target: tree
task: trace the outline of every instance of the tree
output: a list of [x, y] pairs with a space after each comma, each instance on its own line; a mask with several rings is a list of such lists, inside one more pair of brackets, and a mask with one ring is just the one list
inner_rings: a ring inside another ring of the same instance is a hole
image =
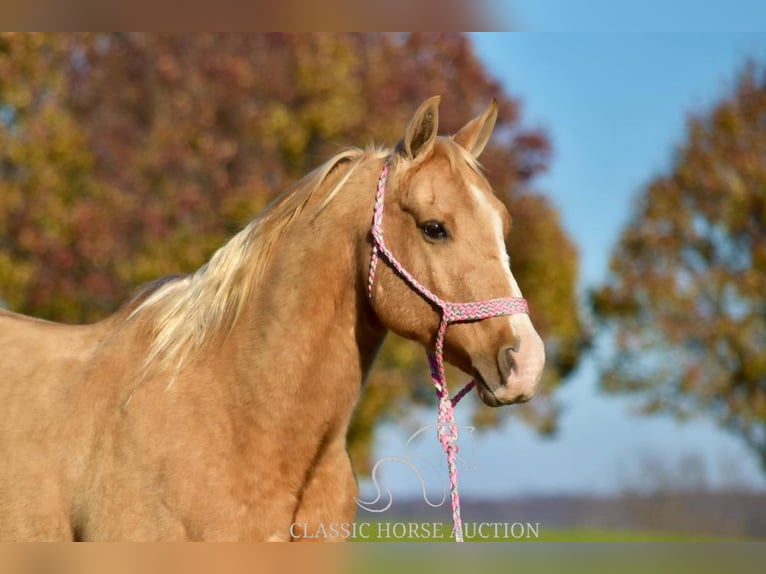
[[741, 73], [734, 89], [707, 113], [690, 117], [685, 141], [677, 151], [671, 170], [650, 183], [640, 195], [635, 212], [612, 255], [610, 278], [593, 296], [595, 312], [616, 334], [616, 352], [606, 369], [603, 386], [609, 391], [636, 392], [644, 398], [645, 411], [667, 410], [683, 417], [702, 412], [738, 434], [755, 450], [766, 468], [766, 68], [751, 64]]
[[[544, 133], [522, 126], [519, 102], [506, 95], [479, 63], [466, 37], [458, 34], [246, 34], [214, 35], [77, 34], [73, 35], [2, 35], [0, 46], [0, 297], [14, 310], [56, 320], [92, 321], [114, 311], [141, 284], [167, 274], [193, 271], [280, 191], [345, 145], [395, 144], [415, 106], [430, 95], [444, 94], [439, 120], [444, 132], [453, 132], [498, 96], [500, 118], [494, 141], [481, 158], [496, 189], [515, 215], [514, 271], [531, 303], [534, 319], [550, 342], [543, 396], [521, 412], [542, 430], [552, 430], [556, 412], [549, 394], [575, 365], [584, 336], [575, 301], [577, 255], [552, 206], [532, 188], [534, 177], [546, 168], [551, 153]], [[366, 391], [351, 430], [350, 447], [359, 468], [364, 469], [376, 424], [385, 417], [400, 417], [415, 404], [433, 404], [420, 349], [391, 336]], [[497, 411], [479, 410], [485, 423], [497, 422]]]

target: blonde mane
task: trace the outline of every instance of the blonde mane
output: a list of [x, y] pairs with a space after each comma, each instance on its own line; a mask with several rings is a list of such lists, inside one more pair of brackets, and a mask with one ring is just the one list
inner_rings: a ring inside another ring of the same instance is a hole
[[275, 246], [291, 223], [303, 212], [310, 199], [316, 195], [332, 172], [344, 165], [346, 171], [327, 192], [316, 212], [322, 211], [343, 187], [360, 166], [369, 159], [379, 159], [389, 154], [391, 150], [350, 148], [339, 153], [311, 172], [282, 194], [259, 215], [215, 253], [208, 262], [191, 275], [165, 282], [144, 298], [131, 312], [129, 318], [146, 321], [152, 339], [145, 367], [158, 366], [163, 369], [173, 366], [177, 369], [192, 357], [210, 340], [223, 337], [230, 333], [240, 317], [247, 302], [260, 283]]
[[[345, 167], [345, 173], [326, 191], [315, 213], [320, 213], [335, 197], [362, 164], [371, 159], [381, 159], [393, 152], [387, 148], [350, 148], [339, 153], [308, 174], [279, 196], [258, 216], [212, 255], [208, 262], [191, 275], [165, 281], [148, 294], [139, 295], [128, 318], [145, 321], [151, 337], [150, 349], [144, 367], [180, 368], [211, 340], [220, 339], [230, 333], [240, 317], [246, 304], [260, 283], [275, 246], [291, 223], [302, 214], [310, 199], [317, 194], [330, 175], [338, 168]], [[446, 157], [453, 172], [462, 164], [479, 173], [480, 167], [469, 153], [448, 138], [439, 138], [436, 150]], [[394, 164], [399, 164], [399, 158], [394, 153]], [[414, 166], [404, 164], [405, 171]]]

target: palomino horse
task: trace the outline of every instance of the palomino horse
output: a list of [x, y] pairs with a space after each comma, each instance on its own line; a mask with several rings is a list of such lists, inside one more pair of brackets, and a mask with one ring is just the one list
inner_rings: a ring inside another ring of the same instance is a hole
[[[463, 301], [522, 296], [510, 270], [505, 241], [510, 219], [475, 162], [491, 135], [496, 117], [495, 103], [451, 137], [437, 137], [439, 98], [430, 98], [418, 109], [396, 149], [343, 151], [298, 182], [191, 275], [155, 283], [111, 317], [91, 325], [68, 327], [0, 310], [0, 540], [290, 540], [296, 524], [314, 531], [321, 525], [354, 521], [357, 484], [346, 449], [346, 432], [365, 379], [388, 329], [432, 349], [440, 319], [438, 309], [412, 289], [389, 263], [378, 263], [371, 298], [367, 292], [372, 248], [371, 224], [377, 182], [385, 164], [390, 169], [385, 205], [386, 244], [412, 275], [445, 301]], [[494, 406], [529, 400], [544, 365], [543, 343], [525, 313], [451, 325], [443, 345], [446, 359], [476, 379], [482, 402]]]

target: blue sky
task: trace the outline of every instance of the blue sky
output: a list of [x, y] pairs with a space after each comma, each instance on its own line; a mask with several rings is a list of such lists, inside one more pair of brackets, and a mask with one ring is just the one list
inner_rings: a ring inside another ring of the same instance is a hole
[[[670, 165], [675, 147], [683, 141], [688, 113], [705, 111], [732, 86], [737, 73], [748, 57], [766, 61], [766, 35], [746, 33], [497, 33], [472, 35], [478, 55], [508, 93], [522, 100], [525, 122], [547, 129], [555, 150], [550, 172], [538, 181], [539, 188], [552, 198], [562, 214], [564, 225], [578, 245], [581, 256], [581, 291], [597, 284], [607, 276], [609, 252], [631, 214], [631, 205], [643, 185]], [[753, 455], [735, 438], [704, 419], [681, 423], [665, 416], [638, 416], [631, 413], [637, 402], [635, 398], [605, 396], [598, 392], [597, 358], [591, 355], [555, 396], [564, 409], [559, 436], [553, 440], [540, 439], [515, 418], [511, 406], [503, 428], [481, 435], [464, 449], [477, 469], [462, 476], [461, 492], [474, 497], [569, 493], [611, 494], [659, 477], [645, 475], [648, 465], [671, 473], [683, 466], [686, 456], [698, 459], [712, 488], [740, 484], [761, 490], [766, 489], [766, 479]], [[385, 484], [398, 493], [417, 495], [421, 489], [413, 473], [402, 464], [390, 463], [383, 469]], [[376, 451], [378, 457], [400, 453], [408, 435], [404, 428], [386, 427]], [[412, 451], [438, 466], [441, 454], [431, 433], [426, 433]], [[517, 14], [530, 21], [544, 8], [516, 2], [528, 7]], [[575, 4], [543, 1], [540, 6]], [[557, 23], [567, 24], [563, 10]]]
[[630, 202], [641, 186], [670, 165], [674, 147], [682, 141], [688, 113], [703, 111], [732, 86], [738, 71], [749, 56], [766, 60], [766, 34], [672, 34], [566, 33], [562, 34], [502, 33], [473, 35], [478, 54], [493, 75], [500, 79], [509, 93], [521, 98], [527, 123], [545, 128], [553, 141], [554, 155], [550, 173], [538, 183], [556, 202], [568, 228], [581, 246], [584, 282], [588, 285], [603, 278], [603, 250], [614, 243], [630, 212]]
[[504, 24], [501, 28], [526, 31], [567, 32], [599, 32], [603, 31], [622, 32], [762, 32], [766, 18], [766, 4], [760, 0], [586, 0], [490, 0], [488, 4]]

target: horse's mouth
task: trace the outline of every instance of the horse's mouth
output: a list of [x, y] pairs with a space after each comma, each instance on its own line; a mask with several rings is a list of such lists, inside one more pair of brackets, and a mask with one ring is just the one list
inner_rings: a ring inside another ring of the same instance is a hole
[[474, 380], [477, 393], [482, 402], [488, 406], [495, 407], [503, 406], [504, 403], [498, 400], [480, 372], [476, 369], [473, 369]]
[[491, 407], [496, 407], [505, 406], [511, 404], [517, 404], [527, 402], [531, 399], [531, 396], [523, 395], [515, 397], [511, 400], [499, 398], [491, 388], [482, 375], [478, 370], [474, 368], [473, 373], [476, 390], [479, 397], [484, 404]]

